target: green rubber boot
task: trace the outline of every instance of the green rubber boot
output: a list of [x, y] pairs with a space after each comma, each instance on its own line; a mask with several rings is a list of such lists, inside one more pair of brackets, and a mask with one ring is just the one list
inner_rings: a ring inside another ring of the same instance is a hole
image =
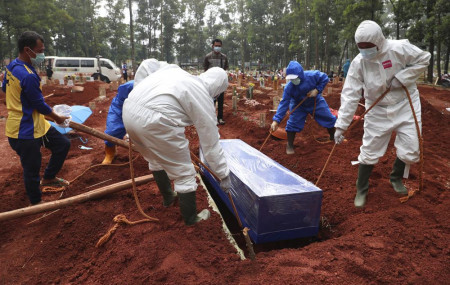
[[357, 192], [355, 197], [354, 202], [355, 207], [360, 208], [364, 207], [366, 203], [369, 186], [369, 178], [374, 167], [374, 165], [369, 165], [359, 164], [358, 175], [357, 181], [356, 182], [356, 186]]
[[172, 189], [171, 183], [169, 178], [167, 174], [164, 170], [159, 170], [161, 171], [153, 171], [153, 176], [160, 192], [163, 197], [163, 206], [165, 207], [169, 207], [173, 205], [176, 199], [177, 195]]
[[293, 143], [295, 138], [296, 132], [287, 132], [287, 139], [286, 154], [290, 155], [295, 153]]
[[207, 220], [210, 216], [210, 212], [206, 209], [202, 210], [201, 212], [197, 214], [196, 201], [196, 191], [186, 193], [178, 193], [180, 209], [181, 214], [186, 225], [193, 225], [203, 220]]
[[403, 186], [402, 180], [405, 167], [405, 163], [402, 161], [397, 157], [394, 163], [392, 173], [391, 171], [390, 178], [390, 182], [396, 192], [400, 194], [404, 195], [408, 194], [408, 191], [404, 185]]

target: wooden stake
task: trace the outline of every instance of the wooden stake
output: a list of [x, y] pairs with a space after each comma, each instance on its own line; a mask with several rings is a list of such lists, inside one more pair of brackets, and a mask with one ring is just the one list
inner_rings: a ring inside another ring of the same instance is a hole
[[260, 117], [259, 120], [260, 118], [259, 126], [262, 128], [266, 127], [266, 113], [260, 113]]
[[[51, 202], [43, 203], [36, 205], [6, 212], [0, 213], [0, 221], [4, 221], [18, 218], [35, 214], [43, 212], [62, 208], [73, 204], [80, 203], [90, 200], [95, 199], [113, 193], [130, 188], [132, 185], [132, 180], [127, 180], [106, 186], [92, 191], [68, 198], [62, 200], [58, 200]], [[146, 175], [135, 179], [136, 185], [141, 185], [149, 182], [154, 180], [153, 175]]]
[[238, 111], [237, 110], [237, 96], [233, 96], [232, 99], [232, 107], [234, 112]]

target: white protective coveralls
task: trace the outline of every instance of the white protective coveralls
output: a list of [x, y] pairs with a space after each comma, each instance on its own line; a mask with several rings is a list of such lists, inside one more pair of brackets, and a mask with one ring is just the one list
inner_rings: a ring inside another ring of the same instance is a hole
[[197, 190], [196, 173], [190, 157], [189, 143], [184, 134], [186, 126], [195, 125], [198, 134], [203, 153], [210, 167], [221, 180], [228, 176], [229, 171], [223, 151], [219, 143], [219, 135], [213, 101], [213, 97], [225, 91], [228, 85], [227, 73], [219, 67], [212, 68], [198, 76], [191, 75], [176, 65], [169, 64], [146, 78], [133, 89], [123, 106], [123, 120], [131, 140], [138, 150], [149, 163], [149, 168], [153, 171], [165, 170], [169, 178], [174, 181], [174, 191], [181, 193], [188, 193]]
[[145, 59], [139, 66], [136, 72], [134, 79], [134, 83], [133, 87], [135, 87], [144, 79], [149, 75], [153, 73], [159, 69], [164, 67], [168, 65], [168, 63], [164, 61], [159, 61], [153, 58], [149, 58], [151, 59]]
[[[341, 95], [341, 106], [338, 113], [338, 117], [335, 127], [346, 130], [350, 124], [364, 90], [365, 108], [368, 109], [389, 86], [394, 77], [404, 85], [409, 91], [418, 121], [421, 129], [421, 107], [419, 95], [415, 82], [419, 76], [429, 65], [430, 54], [409, 43], [409, 40], [386, 40], [379, 25], [372, 21], [363, 21], [356, 30], [355, 37], [356, 43], [365, 42], [373, 43], [379, 48], [375, 57], [371, 59], [363, 58], [361, 53], [352, 60]], [[365, 115], [363, 143], [360, 148], [359, 163], [367, 165], [374, 165], [385, 154], [392, 132], [396, 132], [395, 146], [398, 158], [407, 164], [416, 163], [419, 159], [419, 142], [412, 112], [405, 91], [401, 88], [391, 88], [390, 92], [371, 110]]]

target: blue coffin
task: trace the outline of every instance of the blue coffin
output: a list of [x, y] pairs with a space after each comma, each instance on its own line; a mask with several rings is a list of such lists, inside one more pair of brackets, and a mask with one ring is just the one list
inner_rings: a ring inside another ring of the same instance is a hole
[[[232, 186], [231, 193], [239, 216], [244, 226], [250, 229], [248, 234], [255, 243], [261, 243], [314, 236], [318, 234], [322, 196], [322, 191], [312, 183], [297, 175], [257, 150], [240, 140], [236, 139], [220, 140], [230, 171]], [[232, 213], [234, 212], [228, 196], [220, 187], [219, 184], [207, 170], [203, 168], [202, 172], [219, 196], [225, 203]], [[200, 157], [203, 163], [207, 164], [200, 149]]]

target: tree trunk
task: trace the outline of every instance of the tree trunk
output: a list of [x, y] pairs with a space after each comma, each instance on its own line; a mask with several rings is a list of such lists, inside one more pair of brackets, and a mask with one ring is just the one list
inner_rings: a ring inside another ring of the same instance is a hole
[[[441, 84], [441, 36], [438, 32], [437, 37], [437, 70], [438, 80], [438, 84]], [[437, 16], [437, 26], [439, 27], [441, 24], [440, 13], [438, 13]]]
[[329, 33], [328, 25], [326, 25], [325, 28], [325, 54], [326, 66], [327, 74], [330, 70], [331, 64], [330, 60], [330, 56], [328, 51], [329, 47], [329, 42], [328, 37]]
[[450, 46], [447, 46], [447, 48], [444, 64], [444, 72], [448, 73], [449, 62], [450, 56]]
[[[428, 69], [427, 81], [431, 83], [433, 82], [434, 59], [434, 48], [435, 44], [434, 39], [435, 35], [434, 34], [434, 23], [430, 23], [428, 29], [429, 29], [428, 33], [430, 34], [429, 47], [429, 51], [431, 55], [430, 62]], [[427, 3], [426, 13], [427, 19], [431, 19], [433, 15], [432, 14], [433, 9], [435, 4], [435, 0], [428, 0]]]
[[129, 7], [130, 21], [130, 35], [131, 53], [131, 59], [133, 74], [134, 74], [136, 70], [135, 61], [135, 53], [134, 34], [133, 22], [132, 7], [132, 0], [128, 0]]
[[315, 69], [319, 69], [320, 68], [319, 57], [319, 49], [318, 44], [319, 40], [318, 35], [318, 25], [319, 24], [315, 23]]
[[[304, 39], [305, 45], [304, 47], [305, 51], [304, 50], [305, 56], [305, 60], [304, 64], [305, 64], [304, 68], [307, 69], [309, 69], [309, 53], [310, 33], [310, 29], [308, 26], [307, 16], [308, 14], [307, 3], [308, 5], [308, 0], [305, 0], [305, 6], [304, 4], [305, 10], [305, 23], [304, 27], [305, 31], [305, 35]], [[308, 31], [309, 28], [309, 33]]]
[[11, 62], [13, 57], [12, 52], [11, 38], [10, 27], [8, 23], [6, 26], [8, 42], [9, 56], [9, 61]]
[[338, 77], [341, 72], [342, 68], [342, 64], [345, 51], [347, 50], [347, 59], [348, 57], [348, 40], [346, 40], [345, 43], [341, 56], [339, 62], [338, 75]]

